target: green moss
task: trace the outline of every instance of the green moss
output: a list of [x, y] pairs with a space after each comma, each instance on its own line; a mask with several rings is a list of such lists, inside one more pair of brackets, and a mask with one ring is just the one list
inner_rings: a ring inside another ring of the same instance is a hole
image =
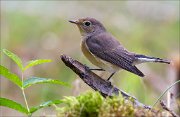
[[99, 108], [100, 108], [102, 104], [104, 99], [103, 98], [98, 92], [92, 93], [93, 92], [88, 92], [84, 94], [79, 95], [81, 96], [75, 97], [65, 97], [65, 99], [63, 100], [66, 105], [65, 107], [61, 108], [58, 109], [58, 114], [56, 114], [60, 117], [62, 116], [71, 117], [96, 117], [98, 116]]
[[103, 103], [100, 108], [99, 113], [99, 117], [120, 117], [129, 116], [127, 117], [133, 116], [134, 112], [133, 106], [132, 105], [129, 101], [125, 100], [120, 96], [116, 96], [112, 98], [109, 98], [105, 99]]
[[112, 97], [114, 98], [106, 97], [108, 98], [104, 98], [97, 92], [87, 92], [85, 93], [80, 95], [76, 97], [71, 96], [67, 97], [64, 98], [63, 101], [65, 105], [62, 107], [57, 108], [57, 116], [60, 117], [124, 117], [129, 116], [127, 117], [132, 117], [137, 116], [135, 117], [151, 116], [153, 117], [162, 116], [162, 112], [160, 111], [154, 110], [156, 109], [149, 110], [142, 108], [138, 107], [134, 107], [131, 100], [124, 100], [124, 99], [121, 95], [117, 96]]

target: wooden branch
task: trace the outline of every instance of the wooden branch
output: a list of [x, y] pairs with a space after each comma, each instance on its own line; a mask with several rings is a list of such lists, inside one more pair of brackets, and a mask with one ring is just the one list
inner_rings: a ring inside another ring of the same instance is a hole
[[96, 91], [99, 91], [103, 97], [111, 96], [115, 95], [119, 95], [120, 92], [125, 99], [133, 98], [133, 102], [135, 106], [139, 106], [147, 109], [151, 109], [151, 107], [143, 104], [144, 103], [141, 103], [134, 97], [119, 89], [111, 84], [111, 82], [105, 80], [100, 77], [88, 69], [89, 68], [76, 60], [72, 59], [72, 58], [65, 55], [61, 55], [61, 58], [62, 60], [65, 64], [67, 66], [72, 70], [87, 84]]
[[166, 106], [166, 104], [161, 100], [160, 99], [160, 104], [164, 110], [168, 111], [173, 117], [178, 117], [178, 115]]

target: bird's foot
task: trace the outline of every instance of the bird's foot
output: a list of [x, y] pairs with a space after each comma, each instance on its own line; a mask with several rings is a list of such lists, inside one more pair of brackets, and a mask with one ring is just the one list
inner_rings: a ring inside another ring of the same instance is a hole
[[107, 80], [105, 81], [107, 82], [110, 87], [111, 85], [111, 81]]
[[88, 71], [90, 71], [90, 68], [88, 66], [84, 65], [85, 66], [85, 70]]
[[85, 66], [85, 70], [90, 71], [88, 70], [93, 71], [106, 71], [104, 69], [98, 68], [89, 68], [88, 66], [84, 65]]

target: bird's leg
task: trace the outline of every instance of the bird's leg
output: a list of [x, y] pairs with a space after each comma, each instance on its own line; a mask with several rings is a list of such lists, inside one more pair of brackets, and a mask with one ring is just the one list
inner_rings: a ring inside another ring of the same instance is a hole
[[98, 68], [100, 69], [96, 68], [98, 69], [88, 69], [92, 71], [94, 70], [101, 71], [106, 71], [104, 69]]
[[115, 72], [111, 74], [107, 80], [108, 81], [109, 81], [111, 77], [115, 74]]
[[94, 68], [89, 68], [89, 67], [85, 65], [85, 69], [88, 70], [94, 71], [92, 70], [96, 71], [94, 70], [101, 71], [106, 71], [104, 69], [98, 68], [92, 69]]

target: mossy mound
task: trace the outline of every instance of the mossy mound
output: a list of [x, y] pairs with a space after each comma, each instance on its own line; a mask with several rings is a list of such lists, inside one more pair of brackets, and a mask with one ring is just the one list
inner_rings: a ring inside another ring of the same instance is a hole
[[87, 92], [85, 93], [80, 95], [76, 97], [70, 96], [72, 97], [64, 97], [66, 98], [62, 100], [65, 104], [65, 106], [60, 108], [57, 108], [57, 116], [60, 117], [132, 117], [130, 116], [135, 117], [133, 116], [139, 117], [150, 116], [152, 117], [163, 116], [163, 112], [155, 110], [156, 109], [149, 110], [139, 107], [134, 107], [131, 101], [123, 99], [121, 95], [117, 96], [115, 96], [112, 98], [106, 97], [108, 98], [104, 98], [97, 92]]

